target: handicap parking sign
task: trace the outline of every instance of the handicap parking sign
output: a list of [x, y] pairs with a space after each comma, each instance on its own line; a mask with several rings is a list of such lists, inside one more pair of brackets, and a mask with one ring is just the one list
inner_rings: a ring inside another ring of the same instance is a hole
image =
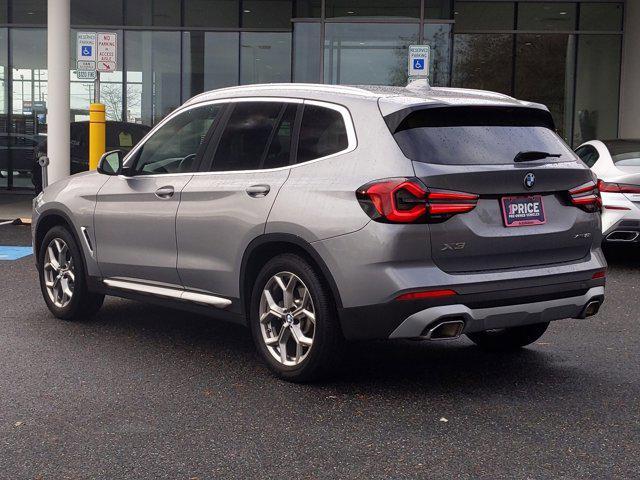
[[410, 45], [408, 53], [408, 78], [424, 78], [429, 76], [430, 49], [430, 45]]
[[92, 57], [92, 46], [83, 46], [81, 52], [83, 57]]

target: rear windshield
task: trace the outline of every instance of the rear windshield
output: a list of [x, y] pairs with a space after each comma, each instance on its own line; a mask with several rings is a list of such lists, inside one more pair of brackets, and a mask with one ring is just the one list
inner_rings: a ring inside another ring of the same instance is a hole
[[557, 156], [545, 158], [542, 162], [576, 161], [575, 155], [554, 131], [553, 122], [549, 113], [537, 109], [519, 108], [471, 107], [445, 107], [443, 108], [429, 108], [410, 112], [402, 119], [386, 117], [387, 122], [398, 144], [405, 155], [412, 160], [427, 163], [461, 165], [484, 164], [512, 164], [516, 156], [521, 152], [546, 152]]

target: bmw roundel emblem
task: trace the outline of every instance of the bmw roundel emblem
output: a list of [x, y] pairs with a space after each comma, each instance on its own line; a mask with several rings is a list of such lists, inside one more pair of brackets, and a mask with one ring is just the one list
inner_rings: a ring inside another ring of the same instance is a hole
[[525, 175], [524, 180], [524, 185], [527, 189], [531, 189], [534, 187], [535, 183], [535, 176], [534, 174], [530, 172]]

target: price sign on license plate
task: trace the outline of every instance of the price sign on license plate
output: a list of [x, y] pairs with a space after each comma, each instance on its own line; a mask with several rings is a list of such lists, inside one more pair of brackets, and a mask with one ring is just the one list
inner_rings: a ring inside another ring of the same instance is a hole
[[545, 224], [546, 220], [542, 198], [539, 194], [532, 196], [527, 196], [505, 197], [501, 198], [503, 218], [506, 227], [527, 226]]

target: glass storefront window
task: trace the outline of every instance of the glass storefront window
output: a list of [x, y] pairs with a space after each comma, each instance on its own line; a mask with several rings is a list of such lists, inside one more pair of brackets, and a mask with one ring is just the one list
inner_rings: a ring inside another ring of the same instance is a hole
[[321, 15], [321, 0], [297, 0], [295, 3], [295, 7], [294, 14], [295, 18], [319, 18]]
[[571, 139], [573, 86], [574, 78], [575, 35], [553, 34], [517, 34], [515, 74], [515, 96], [521, 99], [545, 104], [549, 109], [553, 117], [559, 134], [569, 143]]
[[517, 28], [520, 30], [539, 30], [562, 31], [569, 31], [576, 30], [576, 3], [558, 3], [538, 2], [532, 3], [520, 2], [518, 6], [518, 15]]
[[71, 10], [71, 25], [123, 25], [123, 0], [71, 0], [70, 4]]
[[182, 70], [183, 80], [183, 100], [208, 90], [236, 85], [239, 83], [239, 32], [199, 32], [183, 32], [183, 66]]
[[12, 87], [11, 96], [12, 108], [7, 140], [8, 153], [6, 169], [1, 168], [6, 174], [8, 188], [33, 188], [31, 177], [35, 146], [44, 138], [42, 134], [46, 133], [47, 70], [46, 57], [47, 38], [45, 29], [11, 29], [10, 33], [11, 79]]
[[451, 19], [451, 0], [425, 0], [425, 19]]
[[420, 0], [397, 0], [393, 1], [383, 0], [326, 0], [326, 17], [381, 17], [393, 17], [416, 18], [420, 18]]
[[12, 23], [23, 24], [46, 24], [47, 0], [11, 0], [11, 19]]
[[325, 26], [324, 65], [324, 82], [335, 84], [407, 85], [407, 64], [408, 46], [418, 42], [418, 24], [384, 24], [330, 23]]
[[184, 0], [184, 25], [196, 27], [213, 27], [239, 28], [239, 0]]
[[[7, 90], [8, 88], [8, 68], [7, 49], [3, 47], [0, 51], [0, 188], [6, 188], [8, 183], [9, 159], [9, 143], [8, 100]], [[7, 45], [8, 33], [6, 28], [0, 28], [0, 45]]]
[[240, 84], [291, 82], [291, 33], [281, 33], [241, 32], [240, 57], [241, 61]]
[[317, 83], [321, 82], [320, 75], [321, 47], [320, 43], [321, 27], [320, 23], [313, 23], [299, 22], [294, 25], [293, 42], [293, 82]]
[[623, 19], [623, 4], [613, 3], [585, 3], [580, 5], [580, 19], [579, 24], [580, 30], [591, 31], [621, 31], [623, 27], [622, 23]]
[[141, 123], [147, 125], [153, 125], [163, 118], [181, 104], [180, 91], [180, 32], [144, 31], [125, 31], [125, 38], [126, 110], [127, 122]]
[[134, 1], [125, 1], [125, 24], [135, 26], [181, 26], [181, 9], [180, 0], [136, 0]]
[[574, 126], [574, 146], [593, 139], [608, 139], [617, 137], [620, 73], [620, 54], [622, 37], [618, 35], [580, 35], [578, 42], [578, 53]]
[[515, 3], [511, 2], [478, 2], [456, 1], [454, 10], [455, 32], [494, 30], [514, 30]]
[[242, 3], [242, 26], [246, 28], [291, 28], [292, 0], [244, 0]]
[[456, 87], [488, 90], [506, 94], [512, 94], [513, 48], [513, 35], [507, 34], [456, 34], [454, 38], [454, 48], [452, 86]]
[[424, 29], [424, 43], [431, 46], [430, 84], [433, 86], [449, 86], [450, 79], [451, 49], [451, 24], [425, 24]]

